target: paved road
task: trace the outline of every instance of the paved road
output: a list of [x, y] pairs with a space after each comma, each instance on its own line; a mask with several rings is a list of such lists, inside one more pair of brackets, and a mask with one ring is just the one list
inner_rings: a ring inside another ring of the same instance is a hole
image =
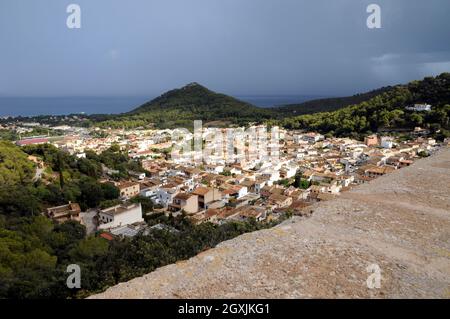
[[88, 211], [80, 214], [82, 220], [84, 225], [86, 226], [87, 235], [89, 235], [96, 231], [96, 226], [94, 217], [96, 216], [97, 212], [96, 210], [90, 210]]

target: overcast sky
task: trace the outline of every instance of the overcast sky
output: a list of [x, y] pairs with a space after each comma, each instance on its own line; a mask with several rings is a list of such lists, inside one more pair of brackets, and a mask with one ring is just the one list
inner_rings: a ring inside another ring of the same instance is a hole
[[[444, 0], [233, 0], [0, 0], [0, 96], [54, 96], [157, 95], [164, 91], [195, 81], [217, 91], [235, 95], [256, 94], [299, 94], [340, 95], [356, 93], [391, 84], [401, 83], [450, 70], [450, 1]], [[379, 4], [382, 10], [382, 29], [368, 29], [366, 8], [371, 3]], [[68, 29], [66, 8], [72, 2], [81, 6], [81, 29]]]

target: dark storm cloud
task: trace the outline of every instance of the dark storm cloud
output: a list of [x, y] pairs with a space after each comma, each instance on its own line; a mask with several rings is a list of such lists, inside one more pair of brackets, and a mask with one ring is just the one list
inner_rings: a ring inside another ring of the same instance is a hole
[[[450, 2], [446, 0], [370, 0], [314, 0], [309, 1], [293, 0], [90, 0], [50, 1], [1, 0], [0, 5], [0, 95], [153, 95], [195, 80], [215, 90], [233, 94], [347, 94], [407, 81], [450, 70]], [[66, 26], [66, 6], [77, 2], [82, 8], [82, 29], [70, 31]], [[371, 30], [366, 27], [366, 7], [371, 3], [380, 4], [382, 11], [382, 29]]]

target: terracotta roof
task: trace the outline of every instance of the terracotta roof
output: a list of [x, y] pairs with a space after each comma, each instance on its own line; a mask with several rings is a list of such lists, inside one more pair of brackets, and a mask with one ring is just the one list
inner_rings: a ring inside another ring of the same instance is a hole
[[205, 212], [204, 216], [207, 218], [217, 215], [220, 212], [216, 209], [209, 209]]
[[279, 202], [283, 202], [287, 200], [289, 197], [282, 195], [277, 194], [273, 194], [269, 197], [269, 201]]
[[46, 138], [30, 138], [32, 139], [27, 139], [21, 140], [17, 142], [17, 145], [21, 146], [26, 145], [36, 144], [43, 143], [47, 143], [48, 141], [48, 139]]
[[252, 180], [247, 179], [243, 181], [240, 184], [247, 187], [251, 187], [251, 186], [255, 185], [256, 182]]
[[211, 191], [211, 189], [204, 187], [197, 187], [192, 193], [192, 194], [199, 195], [203, 196], [204, 195]]
[[109, 241], [110, 241], [114, 239], [112, 235], [108, 233], [101, 233], [100, 236], [101, 237]]
[[174, 197], [178, 199], [186, 200], [192, 197], [192, 196], [196, 196], [193, 194], [183, 193], [179, 193]]
[[118, 188], [121, 189], [127, 188], [135, 186], [139, 186], [139, 183], [128, 181], [124, 181], [126, 182], [122, 182], [117, 185]]
[[303, 201], [294, 201], [289, 207], [289, 208], [294, 209], [301, 209], [312, 205], [313, 204]]

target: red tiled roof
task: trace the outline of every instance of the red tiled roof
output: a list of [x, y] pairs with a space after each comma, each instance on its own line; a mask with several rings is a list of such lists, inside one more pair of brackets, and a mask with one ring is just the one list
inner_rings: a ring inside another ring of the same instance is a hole
[[193, 194], [202, 196], [206, 194], [210, 191], [210, 189], [205, 187], [199, 187], [195, 189], [192, 193]]
[[101, 236], [99, 237], [101, 237], [109, 241], [112, 241], [114, 239], [112, 235], [108, 233], [103, 233], [99, 235]]
[[46, 138], [31, 138], [33, 139], [28, 139], [17, 141], [17, 143], [16, 144], [20, 146], [27, 145], [43, 143], [47, 143], [48, 141], [48, 139]]

